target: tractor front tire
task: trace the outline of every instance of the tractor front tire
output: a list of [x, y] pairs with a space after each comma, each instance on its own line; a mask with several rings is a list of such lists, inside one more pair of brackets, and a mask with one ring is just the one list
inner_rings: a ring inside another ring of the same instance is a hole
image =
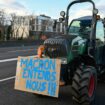
[[92, 105], [94, 103], [96, 90], [97, 80], [97, 73], [95, 68], [90, 66], [84, 66], [86, 67], [81, 67], [77, 69], [74, 75], [72, 83], [72, 92], [73, 100], [81, 105]]

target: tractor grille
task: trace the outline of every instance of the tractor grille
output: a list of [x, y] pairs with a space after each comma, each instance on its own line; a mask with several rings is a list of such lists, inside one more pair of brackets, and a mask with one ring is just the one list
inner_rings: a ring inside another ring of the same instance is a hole
[[67, 40], [62, 38], [49, 38], [51, 39], [47, 39], [44, 43], [45, 47], [46, 45], [45, 50], [45, 55], [50, 57], [51, 58], [63, 57], [67, 56], [69, 48], [70, 48], [69, 44]]
[[65, 47], [62, 45], [46, 45], [45, 54], [45, 55], [51, 57], [49, 58], [54, 58], [67, 56], [67, 52]]

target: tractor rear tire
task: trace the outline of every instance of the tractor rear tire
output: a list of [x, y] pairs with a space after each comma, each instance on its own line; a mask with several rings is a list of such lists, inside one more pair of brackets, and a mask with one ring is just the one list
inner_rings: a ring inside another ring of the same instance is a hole
[[77, 69], [74, 75], [72, 83], [72, 92], [73, 100], [79, 104], [82, 105], [92, 105], [95, 101], [96, 86], [97, 84], [97, 73], [95, 68], [90, 66], [85, 66], [87, 67], [81, 67]]

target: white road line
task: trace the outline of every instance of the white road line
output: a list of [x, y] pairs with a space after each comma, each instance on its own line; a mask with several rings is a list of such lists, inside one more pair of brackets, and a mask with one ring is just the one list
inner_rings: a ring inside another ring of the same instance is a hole
[[[18, 59], [16, 58], [12, 58], [10, 59], [0, 60], [0, 63], [12, 61], [16, 61]], [[8, 78], [2, 79], [1, 78], [0, 83], [3, 82], [13, 79], [15, 79], [16, 76], [13, 76]], [[33, 56], [29, 56], [32, 57], [37, 57], [37, 55]]]
[[15, 79], [16, 76], [13, 76], [8, 78], [2, 79], [1, 78], [0, 83], [3, 82], [13, 79]]
[[0, 60], [0, 63], [8, 62], [12, 61], [16, 61], [18, 59], [16, 58], [10, 58], [12, 59], [8, 59]]
[[10, 51], [6, 52], [9, 53], [20, 52], [31, 51], [35, 50], [36, 51], [38, 49], [27, 49], [23, 50], [18, 50]]
[[1, 47], [0, 50], [7, 49], [7, 48], [11, 49], [18, 48], [28, 48], [32, 47], [30, 48], [34, 47], [37, 48], [37, 46], [35, 45], [31, 46], [24, 46], [12, 47]]
[[[8, 59], [0, 60], [0, 63], [3, 63], [13, 61], [17, 61], [18, 58], [10, 58], [12, 59]], [[37, 57], [37, 55], [31, 55], [33, 56], [28, 56], [31, 57]], [[26, 55], [26, 57], [27, 57], [27, 56]]]
[[26, 49], [24, 50], [15, 50], [9, 51], [2, 53], [0, 53], [1, 54], [11, 53], [22, 52], [31, 51], [29, 52], [33, 51], [37, 51], [37, 49]]

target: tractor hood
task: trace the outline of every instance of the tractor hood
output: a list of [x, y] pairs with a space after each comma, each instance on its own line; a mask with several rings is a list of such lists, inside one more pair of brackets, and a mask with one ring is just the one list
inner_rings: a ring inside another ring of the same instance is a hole
[[46, 56], [49, 56], [51, 58], [62, 57], [66, 57], [68, 54], [70, 50], [71, 46], [72, 40], [76, 38], [78, 36], [72, 35], [61, 35], [63, 36], [59, 36], [52, 38], [50, 38], [44, 41], [45, 48], [45, 52], [44, 52]]

